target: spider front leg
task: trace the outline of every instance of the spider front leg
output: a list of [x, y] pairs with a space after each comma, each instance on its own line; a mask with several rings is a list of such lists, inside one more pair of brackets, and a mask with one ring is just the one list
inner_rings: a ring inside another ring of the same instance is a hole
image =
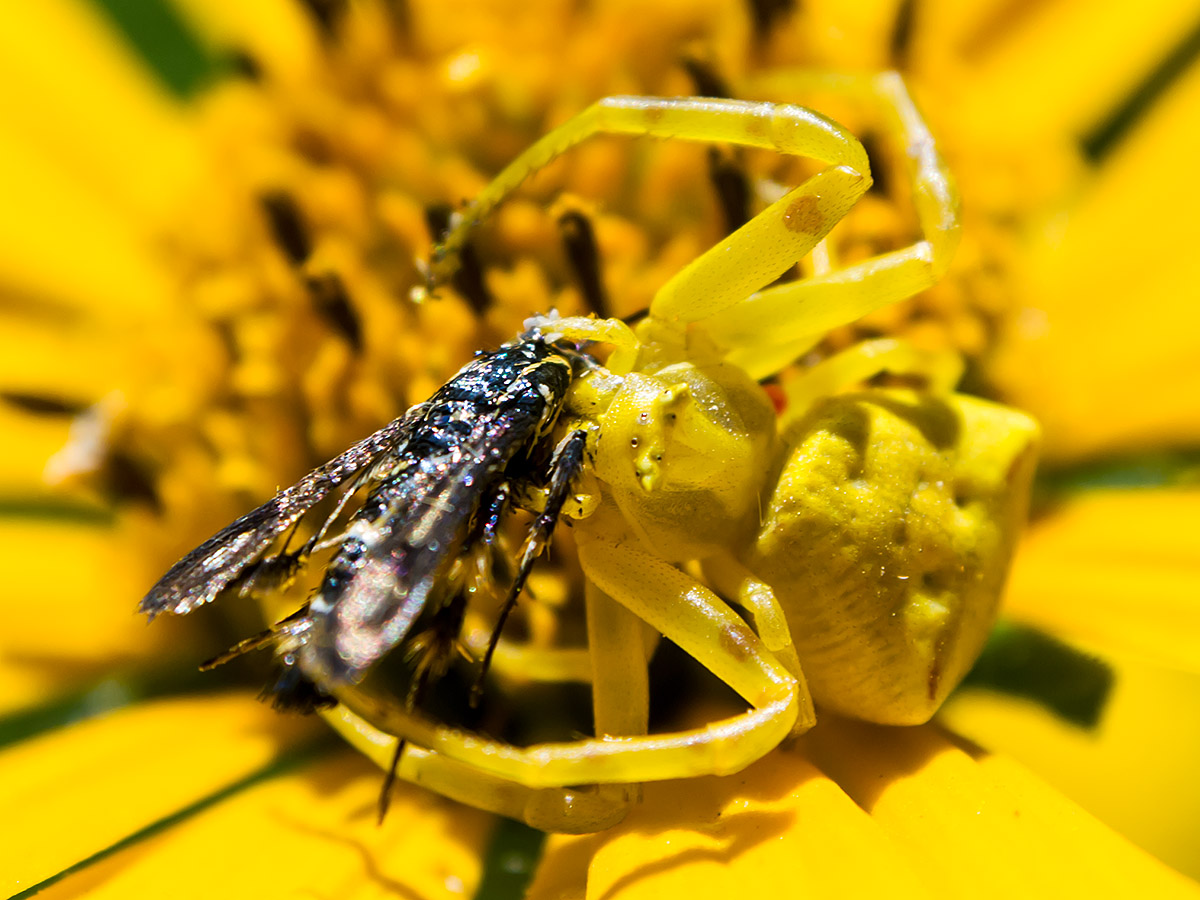
[[[448, 280], [458, 267], [458, 256], [472, 229], [526, 178], [583, 140], [595, 134], [624, 134], [759, 147], [817, 159], [830, 166], [757, 217], [677, 275], [656, 300], [653, 315], [670, 320], [693, 321], [742, 298], [771, 281], [809, 251], [871, 185], [866, 154], [858, 140], [836, 123], [810, 110], [792, 105], [709, 98], [612, 97], [599, 101], [542, 138], [511, 162], [460, 215], [436, 251], [428, 272], [428, 289]], [[707, 306], [696, 306], [696, 294], [708, 297]], [[683, 293], [682, 303], [671, 300], [671, 291]], [[696, 282], [697, 271], [702, 271], [701, 285]]]
[[[870, 77], [794, 73], [749, 85], [750, 90], [769, 92], [800, 88], [840, 94], [871, 102], [905, 151], [921, 239], [906, 248], [872, 258], [843, 269], [834, 268], [811, 277], [745, 295], [745, 301], [716, 312], [699, 324], [717, 345], [730, 351], [727, 357], [756, 377], [766, 377], [813, 346], [826, 332], [928, 288], [945, 273], [960, 238], [960, 200], [955, 184], [930, 132], [913, 103], [900, 76], [894, 72]], [[699, 309], [704, 301], [693, 299]]]
[[[434, 752], [409, 742], [403, 747], [395, 773], [400, 779], [429, 788], [439, 794], [524, 822], [541, 830], [568, 833], [587, 833], [607, 829], [621, 820], [640, 792], [636, 784], [607, 784], [560, 788], [533, 788], [483, 770], [450, 754]], [[646, 637], [646, 626], [623, 607], [589, 583], [586, 598], [593, 691], [593, 720], [598, 739], [646, 734], [649, 708]], [[343, 705], [325, 713], [326, 720], [350, 742], [386, 770], [391, 766], [398, 738], [375, 726], [382, 716], [365, 708], [370, 699], [360, 697], [356, 713]], [[389, 726], [402, 725], [392, 714]], [[402, 733], [410, 735], [412, 726], [409, 722]], [[566, 671], [567, 680], [580, 680]]]
[[[394, 772], [399, 779], [428, 789], [450, 799], [520, 821], [540, 830], [565, 833], [591, 833], [612, 827], [623, 819], [631, 803], [630, 791], [623, 785], [595, 785], [578, 788], [531, 788], [481, 770], [476, 766], [418, 746], [406, 739]], [[342, 704], [321, 714], [345, 740], [386, 771], [391, 768], [399, 738], [373, 724], [380, 717], [369, 712], [370, 698], [360, 696], [357, 712]], [[395, 717], [401, 714], [393, 710], [391, 725], [396, 725]]]
[[482, 777], [512, 782], [529, 789], [561, 788], [578, 784], [626, 785], [640, 782], [736, 772], [774, 748], [791, 731], [801, 705], [800, 690], [794, 677], [772, 656], [752, 630], [708, 589], [660, 559], [594, 537], [580, 541], [580, 560], [585, 572], [603, 591], [698, 660], [752, 704], [747, 712], [703, 727], [660, 735], [641, 735], [545, 744], [522, 748], [465, 733], [378, 699], [357, 686], [340, 686], [333, 691], [346, 710], [332, 713], [343, 717], [347, 711], [385, 734], [402, 735], [412, 744], [466, 766]]

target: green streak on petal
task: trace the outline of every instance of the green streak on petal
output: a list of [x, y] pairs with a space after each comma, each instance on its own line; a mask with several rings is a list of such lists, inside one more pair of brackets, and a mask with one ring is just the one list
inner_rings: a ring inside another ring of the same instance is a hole
[[1131, 490], [1191, 486], [1200, 485], [1200, 448], [1195, 448], [1087, 460], [1068, 466], [1039, 470], [1036, 482], [1033, 509], [1034, 517], [1052, 511], [1056, 503], [1074, 494], [1095, 490], [1127, 489]]
[[46, 521], [67, 522], [108, 527], [114, 524], [115, 516], [109, 509], [82, 501], [74, 501], [56, 498], [8, 496], [0, 498], [0, 518], [21, 519], [36, 519]]
[[1080, 147], [1085, 157], [1094, 163], [1101, 164], [1123, 138], [1133, 130], [1148, 111], [1200, 57], [1200, 20], [1192, 30], [1184, 36], [1171, 52], [1135, 88], [1132, 92], [1111, 110], [1108, 115], [1080, 139]]
[[9, 900], [20, 900], [31, 897], [64, 878], [150, 837], [235, 795], [267, 780], [285, 775], [318, 758], [341, 744], [330, 734], [284, 753], [258, 770], [216, 792], [198, 800], [186, 807], [145, 827], [15, 895]]
[[984, 689], [1034, 701], [1065, 721], [1084, 728], [1094, 728], [1099, 722], [1113, 684], [1113, 671], [1102, 661], [1083, 653], [1032, 628], [1002, 622], [993, 632], [980, 658], [961, 684], [960, 689]]
[[167, 0], [91, 0], [122, 33], [144, 61], [177, 96], [186, 98], [191, 96], [214, 79], [220, 72], [218, 61], [194, 35]]
[[546, 835], [540, 831], [510, 819], [500, 819], [496, 827], [485, 859], [482, 880], [475, 896], [476, 900], [517, 900], [524, 897], [541, 855]]

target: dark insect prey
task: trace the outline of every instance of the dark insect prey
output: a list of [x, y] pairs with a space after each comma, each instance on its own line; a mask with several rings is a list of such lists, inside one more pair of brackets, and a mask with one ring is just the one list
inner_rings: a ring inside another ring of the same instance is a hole
[[[341, 684], [358, 682], [388, 652], [412, 637], [418, 617], [443, 614], [455, 633], [434, 644], [424, 669], [437, 671], [455, 638], [465, 602], [456, 565], [494, 552], [498, 526], [523, 481], [545, 487], [545, 502], [535, 518], [507, 590], [504, 607], [482, 667], [485, 671], [505, 618], [551, 532], [584, 460], [585, 431], [571, 430], [553, 448], [551, 435], [572, 382], [593, 363], [570, 344], [548, 341], [534, 328], [494, 352], [481, 353], [428, 399], [214, 535], [174, 565], [142, 600], [138, 609], [152, 618], [162, 612], [186, 614], [231, 589], [243, 595], [281, 589], [289, 584], [314, 551], [335, 548], [319, 588], [299, 611], [206, 664], [207, 668], [257, 647], [273, 644], [284, 672], [268, 691], [278, 707], [307, 711], [333, 702], [327, 691]], [[301, 547], [268, 552], [315, 506], [343, 485], [346, 489], [332, 514]], [[367, 490], [363, 504], [338, 534], [328, 536], [344, 506], [361, 489]]]

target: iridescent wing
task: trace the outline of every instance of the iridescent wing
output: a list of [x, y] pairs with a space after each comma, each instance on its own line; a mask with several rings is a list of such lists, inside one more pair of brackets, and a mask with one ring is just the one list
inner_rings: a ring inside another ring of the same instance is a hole
[[160, 613], [186, 614], [213, 600], [224, 590], [248, 572], [276, 540], [317, 504], [340, 486], [367, 473], [382, 458], [395, 452], [408, 438], [413, 424], [422, 409], [419, 405], [305, 476], [301, 480], [223, 529], [178, 561], [154, 586], [140, 602], [138, 609], [152, 619]]

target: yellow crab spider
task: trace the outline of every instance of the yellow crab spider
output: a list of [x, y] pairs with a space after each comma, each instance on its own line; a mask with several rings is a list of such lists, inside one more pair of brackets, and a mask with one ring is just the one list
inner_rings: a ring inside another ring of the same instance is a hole
[[[534, 323], [547, 338], [608, 345], [607, 362], [572, 385], [558, 427], [587, 430], [590, 462], [576, 487], [575, 532], [586, 591], [596, 737], [520, 748], [450, 728], [356, 685], [335, 686], [339, 706], [323, 713], [350, 740], [387, 766], [401, 737], [398, 776], [550, 831], [587, 832], [619, 822], [642, 781], [736, 772], [815, 723], [814, 706], [890, 725], [926, 721], [975, 659], [991, 624], [1028, 491], [1038, 427], [1020, 413], [950, 392], [960, 371], [952, 355], [924, 354], [893, 338], [862, 343], [784, 381], [788, 411], [781, 417], [757, 382], [811, 347], [826, 331], [930, 286], [946, 269], [958, 238], [958, 201], [952, 180], [898, 75], [885, 74], [848, 88], [878, 98], [906, 150], [922, 237], [910, 247], [798, 282], [767, 286], [817, 246], [872, 184], [863, 146], [840, 125], [799, 106], [722, 99], [618, 97], [601, 100], [521, 153], [458, 217], [429, 268], [431, 285], [448, 280], [470, 231], [530, 174], [594, 133], [621, 134], [760, 147], [819, 160], [827, 166], [668, 280], [635, 330], [617, 320], [542, 317]], [[747, 711], [702, 728], [647, 735], [648, 687], [643, 632], [648, 628], [674, 642], [745, 699]], [[927, 376], [928, 390], [846, 390], [885, 369]], [[704, 583], [682, 567], [698, 562]]]

